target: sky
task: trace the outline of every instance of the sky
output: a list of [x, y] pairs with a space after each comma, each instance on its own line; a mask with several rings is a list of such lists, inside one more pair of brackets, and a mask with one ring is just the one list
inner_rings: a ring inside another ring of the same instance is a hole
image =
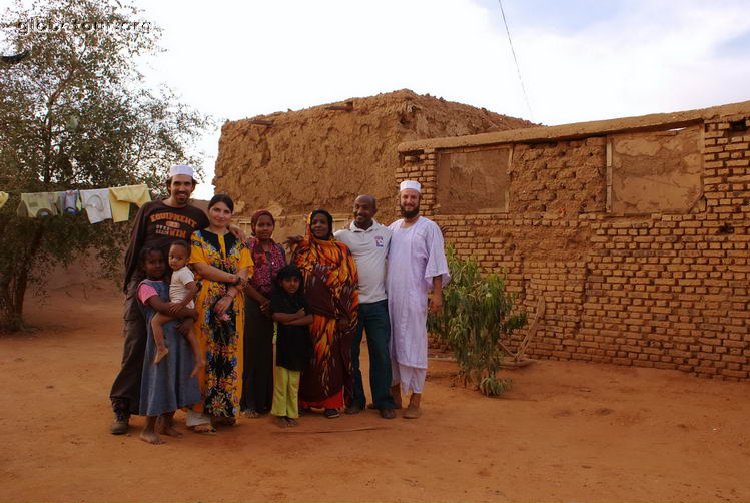
[[250, 0], [246, 1], [134, 0], [147, 17], [162, 28], [162, 52], [143, 63], [147, 82], [166, 84], [176, 91], [182, 101], [215, 118], [217, 129], [205, 135], [199, 146], [204, 153], [205, 184], [200, 184], [195, 196], [207, 198], [214, 192], [210, 183], [217, 151], [221, 123], [276, 111], [292, 110], [406, 88], [548, 125], [683, 110], [750, 100], [750, 0], [501, 0], [519, 65], [514, 62], [498, 0]]

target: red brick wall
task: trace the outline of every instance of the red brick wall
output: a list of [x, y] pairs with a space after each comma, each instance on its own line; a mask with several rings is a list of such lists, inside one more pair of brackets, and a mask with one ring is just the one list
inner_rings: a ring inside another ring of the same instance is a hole
[[484, 270], [507, 274], [510, 289], [518, 294], [519, 305], [533, 317], [539, 296], [545, 297], [546, 309], [537, 338], [527, 353], [536, 358], [579, 360], [680, 370], [702, 376], [733, 380], [747, 380], [750, 376], [750, 337], [748, 223], [750, 215], [750, 136], [748, 114], [704, 119], [703, 161], [703, 199], [685, 214], [656, 214], [622, 217], [606, 212], [606, 134], [540, 143], [512, 143], [513, 157], [510, 173], [509, 212], [443, 216], [436, 196], [438, 180], [435, 168], [441, 147], [402, 151], [402, 165], [396, 174], [397, 180], [418, 179], [423, 185], [422, 211], [441, 225], [447, 241], [455, 246], [459, 255], [476, 259]]

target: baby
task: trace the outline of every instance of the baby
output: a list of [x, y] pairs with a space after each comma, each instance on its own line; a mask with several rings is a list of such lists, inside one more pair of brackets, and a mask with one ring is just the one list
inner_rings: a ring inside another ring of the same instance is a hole
[[[174, 315], [184, 307], [194, 309], [194, 298], [198, 289], [192, 272], [187, 266], [190, 250], [188, 243], [183, 240], [176, 240], [169, 247], [168, 264], [172, 272], [169, 290], [170, 308], [170, 315], [156, 313], [150, 322], [156, 347], [156, 353], [153, 364], [158, 364], [169, 352], [164, 342], [163, 325], [176, 319]], [[190, 377], [196, 376], [200, 368], [205, 367], [205, 358], [201, 353], [197, 339], [191, 327], [185, 336], [191, 347], [194, 357], [194, 367]]]

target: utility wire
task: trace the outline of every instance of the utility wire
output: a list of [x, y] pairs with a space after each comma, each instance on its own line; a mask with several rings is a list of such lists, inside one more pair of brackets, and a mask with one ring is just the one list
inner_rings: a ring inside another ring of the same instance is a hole
[[522, 77], [520, 68], [516, 54], [513, 44], [502, 2], [502, 0], [498, 0], [500, 7], [502, 17], [505, 27], [514, 61], [517, 69], [517, 72], [521, 87], [528, 110], [529, 110], [530, 118], [533, 122], [533, 117], [534, 115], [528, 97]]

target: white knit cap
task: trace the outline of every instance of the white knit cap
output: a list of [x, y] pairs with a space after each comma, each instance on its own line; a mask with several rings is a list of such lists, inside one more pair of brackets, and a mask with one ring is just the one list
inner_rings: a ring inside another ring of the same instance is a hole
[[170, 178], [176, 175], [185, 175], [189, 176], [193, 179], [194, 171], [192, 167], [188, 165], [174, 165], [170, 168], [169, 177]]
[[421, 186], [420, 182], [413, 180], [406, 180], [401, 182], [400, 187], [400, 191], [402, 191], [406, 189], [411, 189], [415, 190], [420, 193], [421, 193]]

